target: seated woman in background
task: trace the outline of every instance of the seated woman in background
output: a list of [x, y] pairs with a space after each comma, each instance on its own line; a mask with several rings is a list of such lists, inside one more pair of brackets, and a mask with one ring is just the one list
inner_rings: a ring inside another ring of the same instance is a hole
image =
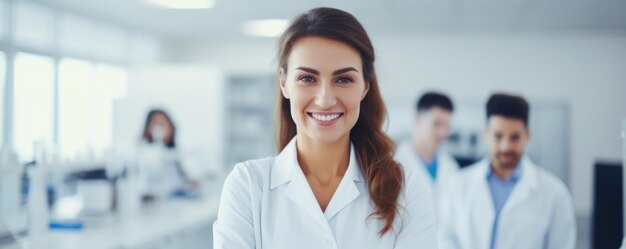
[[183, 166], [181, 156], [176, 147], [176, 127], [170, 117], [164, 110], [158, 109], [153, 109], [147, 115], [142, 135], [142, 139], [139, 147], [138, 160], [140, 172], [140, 186], [144, 200], [151, 200], [157, 197], [165, 197], [173, 195], [185, 195], [189, 190], [193, 190], [199, 183], [195, 180], [190, 179]]
[[152, 109], [147, 115], [142, 136], [143, 141], [150, 144], [153, 143], [162, 143], [165, 147], [174, 149], [176, 146], [175, 140], [176, 128], [174, 124], [169, 116], [164, 110], [158, 109]]
[[261, 249], [302, 248], [381, 249], [436, 248], [436, 220], [430, 191], [425, 182], [418, 179], [414, 170], [408, 167], [404, 169], [393, 159], [394, 143], [383, 131], [386, 113], [374, 68], [374, 49], [365, 30], [354, 16], [341, 10], [329, 8], [318, 8], [296, 17], [282, 36], [279, 43], [279, 56], [278, 128], [278, 156], [244, 162], [236, 165], [224, 183], [217, 220], [214, 224], [214, 248]]

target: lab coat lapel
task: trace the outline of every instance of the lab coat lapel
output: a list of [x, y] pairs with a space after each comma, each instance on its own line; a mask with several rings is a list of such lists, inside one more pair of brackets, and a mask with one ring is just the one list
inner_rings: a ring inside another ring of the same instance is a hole
[[327, 220], [330, 220], [331, 218], [357, 198], [361, 194], [357, 187], [358, 182], [363, 182], [363, 178], [361, 173], [360, 166], [356, 157], [355, 151], [353, 145], [351, 145], [350, 154], [350, 158], [349, 165], [344, 176], [341, 181], [328, 206], [326, 209], [324, 214]]
[[285, 195], [298, 206], [309, 215], [322, 226], [326, 228], [329, 228], [328, 222], [321, 209], [309, 185], [307, 180], [302, 171], [298, 165], [298, 169], [294, 169], [291, 182], [290, 183], [285, 191]]
[[445, 152], [440, 151], [437, 156], [438, 158], [438, 165], [437, 180], [435, 184], [434, 184], [438, 190], [442, 189], [453, 175], [455, 171], [453, 163], [449, 161], [451, 159], [446, 155], [443, 153]]
[[278, 156], [272, 169], [271, 189], [273, 189], [285, 183], [289, 182], [284, 192], [285, 196], [293, 202], [321, 225], [326, 228], [329, 228], [328, 223], [307, 181], [297, 160], [296, 138], [294, 137]]
[[519, 167], [522, 167], [519, 180], [517, 184], [513, 189], [509, 198], [506, 202], [503, 208], [502, 213], [502, 217], [507, 217], [508, 213], [512, 209], [516, 206], [524, 202], [537, 188], [538, 184], [537, 173], [534, 164], [528, 157], [524, 156], [521, 163]]
[[271, 169], [270, 184], [270, 189], [274, 189], [281, 185], [291, 181], [292, 179], [294, 169], [297, 167], [299, 168], [297, 160], [296, 149], [296, 138], [294, 137], [283, 150], [279, 153], [274, 162]]
[[471, 177], [475, 181], [472, 187], [472, 189], [468, 190], [470, 195], [469, 200], [473, 200], [473, 204], [471, 206], [471, 224], [474, 224], [473, 230], [477, 232], [479, 237], [471, 239], [476, 239], [481, 248], [486, 248], [489, 246], [492, 228], [495, 217], [495, 211], [492, 197], [486, 178], [489, 168], [489, 160], [483, 160], [476, 166], [480, 168], [472, 173], [477, 174]]
[[420, 181], [427, 183], [431, 190], [436, 186], [429, 174], [424, 164], [422, 163], [417, 154], [414, 150], [411, 144], [407, 142], [402, 145], [398, 151], [398, 159], [401, 163], [406, 164], [404, 168], [411, 170], [416, 174]]

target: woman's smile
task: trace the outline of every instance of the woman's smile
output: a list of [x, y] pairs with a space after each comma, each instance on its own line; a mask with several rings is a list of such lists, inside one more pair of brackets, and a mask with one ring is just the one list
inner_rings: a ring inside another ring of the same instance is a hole
[[330, 126], [334, 124], [342, 117], [344, 113], [342, 112], [307, 112], [307, 115], [316, 123], [322, 126]]

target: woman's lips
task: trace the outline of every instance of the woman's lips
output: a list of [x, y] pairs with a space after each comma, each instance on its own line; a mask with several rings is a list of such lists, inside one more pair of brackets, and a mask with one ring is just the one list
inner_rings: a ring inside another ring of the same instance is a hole
[[328, 126], [332, 125], [338, 121], [343, 115], [345, 113], [337, 112], [307, 112], [308, 116], [316, 123], [323, 126]]

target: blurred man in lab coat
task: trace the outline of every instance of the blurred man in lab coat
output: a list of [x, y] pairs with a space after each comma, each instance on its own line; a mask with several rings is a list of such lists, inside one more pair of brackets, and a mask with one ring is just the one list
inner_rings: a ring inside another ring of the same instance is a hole
[[489, 249], [531, 249], [546, 248], [571, 249], [575, 247], [576, 233], [575, 216], [571, 197], [565, 185], [553, 175], [535, 165], [524, 153], [526, 145], [530, 137], [528, 127], [529, 105], [523, 97], [501, 94], [493, 94], [487, 102], [487, 126], [484, 132], [484, 138], [489, 149], [489, 155], [483, 160], [459, 172], [445, 188], [445, 193], [442, 197], [440, 219], [440, 248]]
[[416, 106], [416, 114], [414, 124], [413, 135], [411, 141], [401, 144], [398, 149], [395, 159], [405, 168], [418, 168], [417, 173], [422, 182], [427, 182], [432, 191], [436, 207], [440, 189], [460, 168], [454, 158], [440, 148], [442, 143], [448, 138], [450, 122], [454, 108], [453, 104], [449, 97], [443, 94], [434, 92], [427, 92], [418, 99]]

